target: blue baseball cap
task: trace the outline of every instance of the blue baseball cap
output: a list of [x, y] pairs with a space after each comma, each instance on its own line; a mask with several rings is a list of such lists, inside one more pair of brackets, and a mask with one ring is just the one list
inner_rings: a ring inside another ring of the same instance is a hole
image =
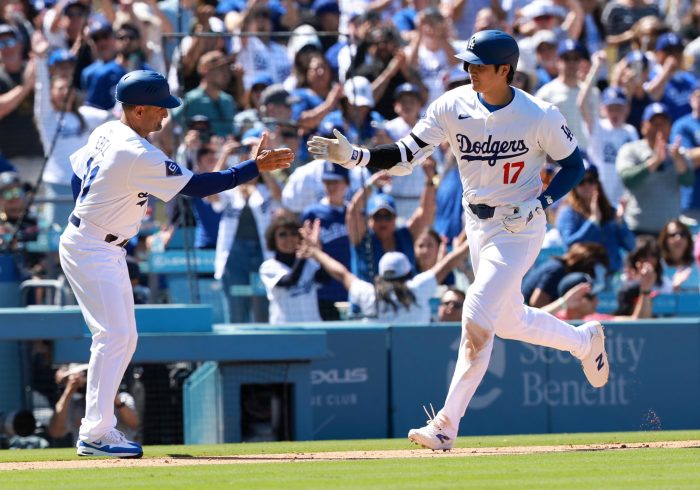
[[344, 121], [342, 115], [340, 111], [335, 111], [328, 114], [321, 122], [318, 127], [318, 132], [319, 136], [326, 137], [334, 138], [333, 131], [335, 129], [337, 129], [344, 134], [346, 130]]
[[664, 103], [654, 102], [656, 103], [649, 104], [644, 110], [642, 117], [643, 122], [651, 120], [654, 117], [658, 115], [662, 115], [671, 120], [671, 116], [669, 114], [669, 109]]
[[267, 74], [262, 73], [257, 75], [256, 75], [252, 81], [251, 86], [251, 87], [255, 87], [257, 85], [263, 85], [266, 87], [274, 84], [274, 82], [271, 76]]
[[160, 74], [151, 70], [136, 70], [127, 73], [120, 79], [116, 87], [115, 99], [123, 104], [132, 105], [147, 105], [165, 108], [174, 108], [181, 105], [180, 100], [171, 94], [167, 80]]
[[683, 42], [681, 37], [674, 33], [670, 32], [662, 35], [658, 37], [655, 48], [658, 51], [678, 51], [683, 49]]
[[603, 105], [607, 106], [612, 105], [627, 105], [627, 98], [624, 92], [621, 88], [617, 87], [609, 87], [602, 93], [602, 101]]
[[325, 161], [324, 164], [322, 176], [322, 181], [342, 181], [349, 182], [349, 170], [339, 165], [334, 164], [329, 161]]
[[420, 89], [415, 85], [407, 82], [401, 84], [394, 89], [393, 97], [396, 101], [401, 95], [407, 94], [412, 95], [420, 99]]
[[649, 60], [643, 52], [638, 50], [635, 50], [628, 53], [625, 58], [628, 66], [635, 65], [633, 64], [639, 63], [642, 65], [642, 69], [645, 70], [649, 67]]
[[577, 285], [584, 283], [588, 283], [592, 286], [590, 294], [595, 295], [599, 294], [605, 288], [605, 284], [597, 283], [588, 273], [578, 272], [572, 272], [563, 277], [560, 281], [557, 287], [558, 293], [560, 297]]
[[88, 25], [88, 31], [90, 37], [94, 37], [100, 34], [113, 34], [113, 28], [111, 24], [106, 19], [101, 16], [96, 16], [91, 19]]
[[329, 13], [340, 14], [340, 10], [339, 5], [337, 0], [315, 0], [312, 5], [311, 9], [317, 16], [325, 13]]
[[560, 57], [573, 52], [579, 54], [583, 58], [588, 58], [588, 53], [584, 47], [578, 42], [571, 39], [565, 39], [559, 42], [557, 50], [557, 56]]
[[392, 196], [386, 194], [381, 193], [377, 194], [374, 194], [370, 199], [367, 206], [368, 214], [371, 216], [375, 214], [381, 210], [386, 210], [390, 212], [394, 215], [397, 215], [396, 206], [395, 202]]
[[59, 63], [64, 62], [76, 62], [76, 57], [73, 53], [66, 49], [56, 49], [50, 53], [48, 60], [49, 68]]

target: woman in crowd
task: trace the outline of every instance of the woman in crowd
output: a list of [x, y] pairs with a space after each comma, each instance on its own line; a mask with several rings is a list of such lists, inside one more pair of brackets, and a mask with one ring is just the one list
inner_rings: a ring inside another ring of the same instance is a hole
[[668, 294], [673, 292], [672, 282], [664, 274], [664, 270], [659, 246], [655, 237], [650, 235], [642, 235], [637, 238], [637, 243], [635, 247], [628, 255], [625, 262], [625, 267], [621, 279], [623, 283], [627, 283], [631, 281], [639, 280], [640, 275], [645, 268], [649, 265], [655, 271], [655, 280], [651, 288], [652, 292]]
[[699, 286], [698, 281], [700, 276], [693, 260], [693, 241], [691, 233], [688, 227], [677, 219], [672, 219], [663, 228], [658, 239], [658, 244], [666, 277], [670, 278], [673, 291], [678, 291], [684, 289], [692, 289], [697, 291]]
[[[447, 249], [446, 244], [437, 232], [431, 228], [426, 228], [417, 238], [414, 243], [414, 251], [416, 263], [416, 268], [417, 272], [424, 272], [434, 267], [441, 258], [445, 256]], [[440, 284], [450, 285], [454, 284], [454, 275], [450, 272]]]
[[429, 299], [434, 296], [438, 285], [455, 266], [465, 259], [469, 243], [465, 240], [428, 270], [413, 277], [411, 264], [406, 256], [399, 252], [386, 252], [379, 261], [378, 273], [372, 283], [361, 280], [353, 274], [343, 265], [322, 251], [319, 241], [320, 225], [318, 221], [312, 224], [307, 222], [301, 230], [303, 239], [300, 253], [304, 256], [314, 258], [329, 275], [343, 284], [348, 291], [350, 302], [358, 306], [363, 316], [381, 322], [401, 322], [429, 324], [431, 315]]
[[569, 247], [575, 243], [584, 242], [598, 243], [604, 246], [608, 254], [610, 272], [619, 272], [622, 268], [621, 251], [630, 250], [634, 247], [634, 236], [625, 223], [620, 212], [616, 212], [609, 202], [602, 188], [599, 178], [597, 169], [593, 164], [589, 164], [582, 180], [568, 195], [566, 201], [567, 206], [563, 207], [558, 214], [556, 226], [559, 231], [566, 246]]
[[283, 215], [272, 221], [265, 234], [267, 249], [275, 255], [264, 261], [260, 267], [260, 277], [265, 287], [269, 304], [269, 324], [322, 322], [318, 307], [317, 290], [326, 277], [316, 261], [304, 256], [301, 250], [301, 236], [299, 230], [301, 226], [298, 220], [290, 215]]

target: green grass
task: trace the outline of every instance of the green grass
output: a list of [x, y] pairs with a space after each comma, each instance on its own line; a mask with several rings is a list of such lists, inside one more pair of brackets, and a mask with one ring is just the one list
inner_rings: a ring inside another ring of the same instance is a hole
[[[621, 451], [601, 451], [516, 455], [411, 459], [223, 465], [207, 465], [180, 467], [142, 467], [65, 470], [0, 471], [0, 490], [35, 489], [194, 489], [198, 490], [228, 488], [255, 489], [379, 489], [383, 490], [488, 488], [584, 488], [588, 490], [602, 488], [700, 488], [700, 449], [637, 449]], [[406, 449], [410, 445], [403, 439], [363, 441], [331, 441], [203, 446], [146, 446], [146, 457], [160, 457], [174, 454], [209, 457], [290, 452]], [[659, 432], [640, 433], [569, 434], [522, 436], [500, 436], [459, 438], [457, 447], [480, 447], [633, 442], [700, 439], [700, 431]], [[31, 461], [76, 459], [73, 450], [0, 451], [0, 461]]]

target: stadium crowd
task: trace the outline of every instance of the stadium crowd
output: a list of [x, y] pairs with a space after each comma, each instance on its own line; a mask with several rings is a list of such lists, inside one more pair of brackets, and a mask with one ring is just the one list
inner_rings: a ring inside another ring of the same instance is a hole
[[[139, 302], [168, 302], [166, 278], [157, 283], [166, 293], [150, 295], [136, 265], [150, 254], [173, 248], [178, 230], [194, 229], [193, 248], [216, 250], [213, 277], [222, 284], [227, 321], [275, 323], [352, 318], [411, 318], [455, 319], [470, 276], [462, 225], [461, 185], [456, 158], [444, 146], [410, 176], [392, 178], [363, 169], [348, 170], [311, 158], [305, 147], [310, 136], [341, 130], [353, 143], [372, 145], [392, 142], [408, 134], [429, 103], [445, 92], [470, 82], [455, 54], [476, 30], [503, 29], [518, 38], [520, 57], [513, 85], [558, 106], [586, 157], [586, 176], [567, 197], [547, 210], [550, 225], [543, 255], [522, 284], [527, 304], [551, 309], [566, 319], [595, 316], [599, 292], [618, 294], [616, 317], [649, 318], [654, 295], [700, 290], [698, 225], [700, 206], [700, 0], [473, 0], [206, 0], [32, 1], [2, 0], [0, 16], [0, 239], [4, 252], [14, 252], [22, 278], [58, 277], [54, 250], [28, 246], [47, 234], [61, 232], [72, 208], [69, 155], [84, 144], [92, 128], [121, 114], [113, 92], [118, 79], [130, 70], [151, 68], [167, 75], [172, 91], [184, 99], [152, 141], [179, 163], [200, 173], [228, 167], [255, 153], [263, 130], [270, 131], [269, 146], [293, 148], [297, 158], [290, 170], [269, 175], [207, 199], [178, 197], [164, 207], [149, 199], [149, 219], [128, 246]], [[558, 169], [553, 163], [541, 171], [545, 186]]]

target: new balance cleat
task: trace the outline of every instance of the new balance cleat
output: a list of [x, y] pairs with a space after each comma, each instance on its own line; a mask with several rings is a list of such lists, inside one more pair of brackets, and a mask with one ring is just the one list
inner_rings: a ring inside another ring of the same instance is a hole
[[591, 336], [591, 344], [589, 352], [585, 357], [581, 359], [583, 370], [586, 377], [593, 387], [600, 388], [604, 386], [608, 382], [609, 374], [609, 366], [607, 354], [605, 348], [605, 339], [604, 330], [601, 324], [596, 321], [584, 323], [581, 328], [587, 328]]
[[432, 417], [424, 406], [424, 409], [428, 417], [427, 425], [418, 429], [411, 429], [408, 434], [409, 440], [423, 447], [433, 450], [441, 450], [445, 451], [450, 450], [453, 446], [457, 434], [454, 434], [436, 420], [434, 411], [431, 404]]
[[142, 448], [138, 443], [132, 442], [127, 440], [123, 433], [114, 429], [97, 439], [92, 441], [78, 441], [77, 445], [77, 454], [80, 456], [94, 456], [105, 457], [128, 458], [141, 458], [143, 454]]

